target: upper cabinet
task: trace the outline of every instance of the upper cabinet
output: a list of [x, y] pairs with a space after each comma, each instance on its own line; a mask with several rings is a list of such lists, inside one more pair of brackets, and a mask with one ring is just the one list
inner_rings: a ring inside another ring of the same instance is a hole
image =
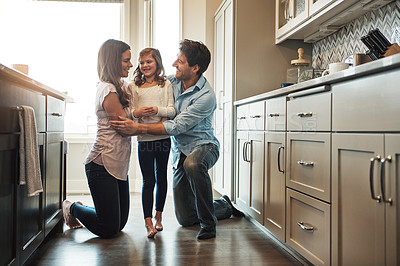
[[275, 33], [275, 40], [277, 44], [289, 39], [299, 39], [309, 43], [315, 42], [331, 34], [339, 29], [347, 23], [356, 18], [371, 10], [376, 9], [393, 1], [394, 0], [305, 0], [276, 0]]

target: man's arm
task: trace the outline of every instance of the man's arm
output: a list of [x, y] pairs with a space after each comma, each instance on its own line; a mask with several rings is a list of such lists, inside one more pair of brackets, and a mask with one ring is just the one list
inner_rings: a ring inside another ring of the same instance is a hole
[[124, 135], [128, 135], [132, 136], [144, 134], [149, 133], [147, 134], [158, 135], [163, 135], [167, 134], [167, 133], [164, 126], [162, 122], [150, 124], [147, 124], [137, 123], [127, 118], [123, 117], [119, 117], [120, 120], [116, 120], [110, 121], [111, 126], [116, 130]]

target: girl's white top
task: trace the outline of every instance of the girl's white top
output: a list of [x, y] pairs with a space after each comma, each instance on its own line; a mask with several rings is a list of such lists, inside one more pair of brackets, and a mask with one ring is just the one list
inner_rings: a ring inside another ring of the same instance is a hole
[[[131, 137], [123, 137], [109, 125], [109, 120], [106, 112], [103, 106], [104, 99], [109, 93], [116, 92], [116, 87], [112, 84], [104, 82], [99, 82], [97, 88], [95, 108], [97, 117], [97, 132], [95, 141], [84, 163], [86, 164], [93, 161], [102, 164], [110, 175], [120, 180], [127, 180], [131, 150]], [[128, 118], [132, 118], [129, 107], [125, 107], [124, 110]], [[128, 87], [128, 83], [124, 81], [122, 89], [126, 91]]]
[[[144, 88], [140, 88], [132, 82], [129, 86], [132, 97], [131, 111], [133, 117], [133, 112], [137, 109], [143, 107], [158, 106], [158, 112], [155, 116], [138, 118], [137, 119], [133, 118], [138, 122], [148, 124], [160, 122], [164, 118], [172, 118], [175, 116], [174, 99], [172, 86], [169, 80], [166, 80], [164, 87], [157, 85], [152, 87]], [[163, 139], [170, 137], [167, 135], [156, 135], [147, 134], [138, 136], [138, 141], [151, 141]]]

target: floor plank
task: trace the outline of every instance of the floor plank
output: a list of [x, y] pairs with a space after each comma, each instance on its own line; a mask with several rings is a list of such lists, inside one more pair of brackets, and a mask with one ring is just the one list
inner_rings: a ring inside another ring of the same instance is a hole
[[[217, 238], [199, 241], [195, 238], [199, 230], [199, 226], [181, 227], [177, 222], [174, 215], [172, 198], [168, 196], [163, 219], [164, 230], [157, 233], [154, 239], [147, 239], [143, 218], [139, 192], [131, 195], [131, 207], [129, 220], [124, 230], [116, 237], [112, 239], [102, 239], [97, 237], [84, 228], [72, 230], [64, 226], [64, 232], [47, 242], [43, 246], [27, 264], [32, 265], [119, 265], [247, 265], [300, 265], [302, 264], [280, 247], [255, 225], [245, 218], [234, 217], [226, 220], [219, 221], [217, 227]], [[70, 196], [69, 199], [76, 200], [82, 200], [85, 205], [91, 205], [91, 196]]]

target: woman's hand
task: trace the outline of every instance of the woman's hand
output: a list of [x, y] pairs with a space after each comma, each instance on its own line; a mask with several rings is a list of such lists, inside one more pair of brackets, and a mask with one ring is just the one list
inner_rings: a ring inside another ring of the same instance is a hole
[[110, 120], [109, 122], [112, 128], [113, 128], [117, 131], [123, 136], [132, 136], [139, 135], [138, 128], [139, 124], [127, 118], [121, 116], [117, 117], [121, 120]]
[[152, 107], [142, 107], [134, 111], [134, 115], [136, 118], [147, 117], [153, 116], [157, 114], [158, 110], [159, 109], [155, 106], [150, 106]]

